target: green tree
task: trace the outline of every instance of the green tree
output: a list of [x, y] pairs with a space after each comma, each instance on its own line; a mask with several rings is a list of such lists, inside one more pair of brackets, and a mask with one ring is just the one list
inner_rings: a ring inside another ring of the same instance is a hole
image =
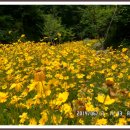
[[[108, 47], [113, 46], [111, 47], [116, 48], [122, 43], [124, 45], [126, 44], [127, 46], [130, 45], [130, 31], [129, 33], [130, 28], [129, 23], [130, 25], [130, 6], [118, 6], [117, 9], [117, 11], [112, 24], [108, 33], [108, 35], [104, 43], [104, 48], [106, 49]], [[127, 41], [129, 42], [126, 42]]]
[[86, 8], [84, 9], [82, 17], [80, 22], [81, 26], [81, 30], [82, 30], [80, 35], [82, 36], [80, 37], [86, 38], [84, 37], [95, 38], [104, 37], [104, 35], [106, 31], [106, 29], [111, 19], [113, 12], [113, 8], [114, 10], [113, 6], [101, 6], [93, 5], [91, 6], [86, 6]]
[[64, 39], [65, 35], [66, 32], [64, 28], [61, 24], [61, 23], [60, 19], [56, 18], [54, 18], [54, 16], [50, 14], [46, 15], [44, 15], [44, 36], [46, 37], [44, 37], [46, 41], [53, 43], [52, 44], [57, 42], [58, 41], [59, 42]]
[[24, 12], [22, 13], [22, 17], [23, 29], [26, 36], [28, 40], [37, 41], [39, 41], [41, 38], [43, 34], [44, 29], [43, 31], [44, 20], [44, 16], [42, 12], [39, 7], [40, 6], [24, 6]]
[[21, 6], [0, 6], [0, 41], [3, 43], [9, 43], [15, 41], [20, 35], [21, 32], [22, 34], [22, 25], [20, 17], [22, 16], [20, 16], [21, 10]]

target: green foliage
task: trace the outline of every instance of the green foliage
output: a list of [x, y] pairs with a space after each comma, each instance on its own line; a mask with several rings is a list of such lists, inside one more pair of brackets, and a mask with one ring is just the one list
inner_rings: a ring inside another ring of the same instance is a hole
[[19, 34], [19, 30], [17, 29], [22, 25], [18, 25], [18, 22], [15, 22], [14, 18], [12, 16], [8, 15], [2, 15], [4, 16], [0, 16], [0, 26], [1, 24], [0, 31], [0, 41], [4, 43], [9, 43], [15, 41], [19, 35], [17, 34]]
[[45, 20], [44, 25], [44, 34], [47, 38], [48, 42], [51, 42], [52, 43], [58, 40], [60, 40], [60, 39], [64, 32], [64, 29], [62, 25], [61, 24], [60, 20], [55, 18], [53, 17], [55, 16], [48, 14], [50, 15], [44, 15], [44, 22]]
[[130, 39], [124, 39], [121, 43], [121, 45], [119, 46], [128, 47], [130, 48]]
[[25, 8], [24, 13], [23, 11], [22, 18], [23, 28], [24, 32], [27, 37], [28, 40], [39, 41], [43, 33], [43, 29], [44, 19], [42, 12], [38, 6], [30, 6], [27, 8]]
[[80, 23], [81, 23], [83, 30], [81, 34], [80, 34], [83, 38], [87, 36], [87, 37], [91, 38], [104, 37], [104, 34], [109, 23], [112, 16], [113, 10], [113, 6], [88, 6], [84, 9], [83, 13]]
[[13, 31], [12, 33], [12, 31], [4, 30], [0, 30], [0, 42], [3, 43], [10, 43], [14, 41], [16, 41], [16, 39], [18, 39], [19, 35], [18, 37], [18, 32], [17, 31]]
[[104, 47], [106, 48], [112, 46], [114, 48], [118, 48], [120, 45], [121, 44], [124, 46], [126, 46], [125, 42], [122, 41], [127, 41], [127, 44], [129, 47], [130, 43], [129, 45], [128, 41], [130, 41], [130, 31], [129, 33], [130, 28], [129, 23], [130, 25], [130, 16], [129, 11], [130, 13], [130, 7], [128, 6], [118, 6], [117, 12], [115, 17], [114, 18], [114, 19], [109, 32], [107, 37], [105, 41]]
[[73, 33], [71, 29], [68, 29], [64, 27], [61, 23], [61, 22], [60, 18], [54, 18], [54, 16], [50, 14], [46, 14], [48, 15], [44, 15], [44, 33], [43, 33], [44, 35], [43, 40], [47, 42], [51, 42], [51, 44], [56, 43], [61, 43], [65, 41], [73, 39], [74, 34]]
[[[125, 6], [123, 5], [117, 6], [118, 8], [114, 17], [113, 16], [114, 11], [116, 6], [104, 5], [84, 5], [80, 6], [68, 5], [31, 5], [7, 6], [1, 5], [0, 8], [0, 42], [9, 43], [17, 41], [22, 34], [26, 34], [26, 40], [36, 41], [37, 42], [41, 40], [48, 41], [46, 42], [62, 43], [66, 41], [78, 40], [82, 40], [88, 38], [105, 38], [104, 47], [105, 48], [112, 46], [116, 48], [125, 40], [129, 41], [130, 37], [130, 31], [129, 33], [130, 28], [129, 23], [130, 25], [130, 13], [129, 15], [130, 10], [129, 6]], [[112, 20], [112, 24], [110, 24], [111, 22]], [[108, 34], [107, 32], [108, 29]]]

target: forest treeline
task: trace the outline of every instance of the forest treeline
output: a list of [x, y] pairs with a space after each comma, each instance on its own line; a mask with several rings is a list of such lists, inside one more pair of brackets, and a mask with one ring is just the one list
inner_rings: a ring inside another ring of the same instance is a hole
[[22, 34], [26, 34], [24, 40], [28, 40], [37, 42], [40, 41], [60, 43], [67, 41], [80, 40], [96, 38], [104, 38], [104, 45], [103, 43], [104, 48], [111, 46], [116, 47], [123, 43], [125, 45], [130, 45], [129, 41], [130, 39], [130, 6], [128, 5], [72, 5], [0, 5], [0, 43], [9, 43], [17, 41]]

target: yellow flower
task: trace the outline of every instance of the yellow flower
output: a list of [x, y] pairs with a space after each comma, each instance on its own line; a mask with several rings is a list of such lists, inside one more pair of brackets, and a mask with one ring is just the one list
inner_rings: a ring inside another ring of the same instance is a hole
[[51, 90], [45, 90], [44, 94], [46, 95], [44, 96], [49, 96], [51, 94]]
[[25, 34], [23, 34], [22, 33], [21, 38], [25, 37]]
[[72, 110], [72, 109], [70, 105], [66, 103], [67, 104], [63, 104], [61, 107], [61, 112], [64, 112], [66, 114], [71, 112]]
[[42, 117], [41, 118], [39, 121], [40, 126], [41, 125], [45, 125], [45, 124], [48, 120], [47, 110], [45, 110], [41, 112]]
[[81, 60], [82, 59], [86, 58], [86, 55], [81, 55], [79, 56]]
[[69, 78], [69, 76], [64, 76], [64, 80], [68, 80]]
[[36, 86], [36, 90], [40, 95], [41, 93], [41, 96], [45, 98], [46, 97], [50, 95], [51, 94], [50, 85], [46, 85], [46, 82], [44, 81], [40, 82], [39, 81], [37, 85]]
[[122, 48], [122, 52], [126, 52], [128, 49], [129, 48]]
[[128, 80], [130, 80], [130, 75], [128, 75]]
[[13, 70], [14, 69], [10, 69], [5, 73], [9, 75], [10, 74], [12, 74]]
[[20, 119], [20, 123], [24, 123], [26, 119], [28, 119], [27, 113], [23, 112], [25, 113], [21, 113], [23, 114], [19, 116]]
[[75, 68], [74, 68], [73, 64], [71, 64], [68, 66], [68, 70], [73, 71], [74, 71]]
[[8, 93], [6, 92], [7, 93], [1, 92], [0, 93], [0, 103], [2, 103], [6, 102], [8, 97]]
[[35, 118], [31, 118], [29, 121], [29, 125], [37, 125], [37, 122]]
[[26, 108], [26, 105], [24, 103], [20, 103], [16, 105], [18, 106], [16, 107], [22, 108]]
[[55, 77], [59, 79], [64, 79], [63, 75], [61, 74], [56, 74]]
[[64, 93], [59, 93], [59, 94], [56, 100], [56, 105], [60, 105], [65, 102], [68, 98], [69, 94], [68, 92], [62, 92]]
[[127, 118], [127, 122], [130, 122], [130, 118]]
[[103, 103], [105, 98], [105, 95], [103, 94], [98, 94], [98, 96], [94, 98], [97, 100], [99, 101], [97, 102]]
[[16, 83], [13, 83], [9, 89], [11, 90], [12, 89], [16, 87]]
[[106, 79], [106, 85], [109, 86], [113, 86], [114, 84], [114, 79], [111, 77], [107, 78]]
[[42, 116], [40, 120], [39, 121], [40, 126], [41, 125], [45, 125], [45, 124], [48, 120], [47, 110], [43, 110], [41, 113]]
[[2, 89], [6, 89], [7, 87], [7, 85], [3, 85], [2, 88]]
[[127, 120], [124, 118], [119, 118], [119, 123], [118, 121], [117, 125], [127, 125]]
[[38, 71], [34, 72], [34, 81], [45, 81], [46, 77], [45, 70], [36, 70]]
[[53, 114], [52, 118], [53, 124], [56, 124], [57, 125], [61, 123], [62, 119], [62, 117], [61, 116], [57, 116]]
[[42, 116], [47, 118], [47, 115], [48, 111], [47, 110], [43, 110], [41, 113]]
[[22, 84], [20, 83], [13, 83], [9, 89], [10, 89], [10, 90], [14, 88], [16, 92], [19, 92], [22, 88]]
[[26, 89], [21, 93], [20, 97], [26, 97], [28, 94], [28, 90], [29, 92], [28, 88]]
[[44, 92], [44, 90], [45, 82], [37, 82], [36, 88], [35, 86], [37, 92], [42, 95]]
[[26, 105], [27, 109], [30, 109], [33, 103], [33, 100], [31, 99], [29, 99], [26, 101]]
[[108, 107], [104, 107], [104, 110], [107, 111], [108, 109]]
[[95, 111], [95, 109], [91, 102], [87, 102], [85, 105], [86, 111]]
[[65, 91], [66, 90], [71, 87], [66, 83], [68, 82], [64, 82], [62, 85], [62, 87]]
[[121, 73], [119, 73], [118, 78], [123, 78], [123, 74]]
[[77, 78], [80, 79], [84, 77], [84, 74], [76, 74]]
[[34, 81], [35, 82], [33, 82], [26, 87], [29, 89], [29, 92], [35, 89], [35, 88], [38, 83]]
[[91, 86], [93, 89], [94, 85], [95, 84], [90, 84], [90, 88]]
[[72, 61], [74, 62], [80, 62], [80, 59], [76, 59], [74, 60]]
[[21, 83], [17, 83], [16, 88], [15, 86], [15, 91], [18, 92], [22, 89], [22, 84]]
[[11, 65], [11, 63], [8, 63], [5, 68], [5, 70], [9, 70], [7, 69], [11, 68], [12, 63]]
[[91, 79], [93, 77], [91, 75], [87, 75], [86, 78], [87, 79]]
[[99, 101], [97, 102], [104, 103], [106, 105], [110, 105], [114, 103], [115, 101], [115, 99], [111, 99], [109, 95], [105, 96], [104, 94], [98, 94], [98, 96], [94, 98], [97, 100]]
[[58, 32], [57, 34], [60, 38], [61, 37], [61, 33]]
[[67, 67], [67, 63], [63, 61], [62, 62], [63, 67]]
[[115, 101], [115, 99], [111, 99], [109, 95], [108, 94], [105, 100], [105, 104], [104, 102], [105, 105], [110, 105], [114, 103]]
[[45, 124], [48, 119], [46, 117], [42, 117], [39, 121], [39, 125], [45, 125]]
[[93, 92], [93, 89], [87, 89], [89, 90], [86, 92], [91, 93]]
[[74, 118], [74, 114], [71, 112], [72, 113], [68, 113], [67, 116], [67, 117], [72, 118]]
[[46, 74], [47, 79], [48, 78], [52, 78], [52, 75], [48, 73], [49, 74]]
[[79, 123], [83, 125], [85, 124], [83, 119], [79, 119]]
[[113, 64], [115, 65], [112, 65], [111, 69], [112, 67], [112, 70], [115, 70], [117, 68], [117, 64]]
[[49, 79], [48, 85], [54, 85], [56, 88], [59, 84], [59, 80], [55, 79], [51, 79], [50, 81]]
[[18, 102], [21, 98], [17, 96], [13, 96], [11, 99], [10, 104], [14, 104]]
[[109, 58], [107, 58], [106, 61], [109, 62], [112, 60]]
[[[126, 101], [125, 103], [125, 107], [126, 106], [130, 108], [130, 102], [128, 101]], [[130, 93], [128, 96], [130, 97]]]
[[125, 59], [129, 59], [130, 58], [126, 55], [123, 55], [124, 60]]
[[107, 119], [103, 118], [100, 118], [102, 119], [98, 119], [96, 122], [96, 125], [107, 125]]
[[128, 96], [130, 99], [130, 93], [129, 91]]

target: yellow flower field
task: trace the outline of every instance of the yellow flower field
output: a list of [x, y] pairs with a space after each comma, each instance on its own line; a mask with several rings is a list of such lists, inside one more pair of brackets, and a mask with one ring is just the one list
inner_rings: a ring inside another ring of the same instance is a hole
[[99, 51], [92, 49], [91, 45], [97, 42], [97, 40], [91, 40], [87, 43], [82, 42], [84, 41], [70, 42], [66, 43], [55, 46], [50, 46], [45, 43], [35, 43], [31, 42], [21, 43], [14, 43], [10, 45], [0, 45], [0, 125], [130, 125], [130, 53], [129, 49], [125, 48], [121, 50], [113, 50], [110, 48], [104, 51], [100, 50]]

